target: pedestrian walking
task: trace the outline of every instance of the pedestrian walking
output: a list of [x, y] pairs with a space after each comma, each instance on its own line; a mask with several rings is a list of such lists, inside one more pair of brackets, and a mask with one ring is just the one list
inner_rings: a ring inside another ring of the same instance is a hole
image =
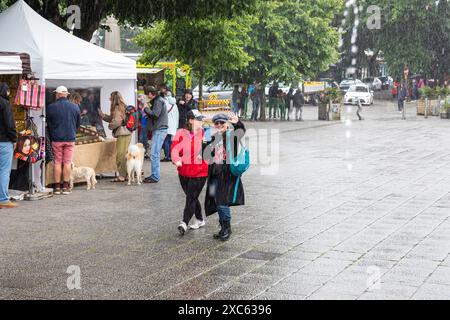
[[235, 85], [232, 94], [232, 110], [233, 110], [235, 114], [239, 114], [240, 105], [241, 101], [241, 94], [239, 91], [239, 86], [237, 85]]
[[237, 155], [239, 142], [243, 137], [245, 133], [245, 126], [236, 115], [230, 116], [223, 114], [219, 114], [213, 117], [215, 132], [204, 151], [205, 156], [212, 157], [208, 160], [209, 164], [207, 186], [205, 201], [205, 210], [206, 216], [210, 216], [218, 211], [219, 221], [221, 227], [219, 232], [214, 234], [214, 238], [224, 241], [228, 240], [232, 234], [231, 225], [231, 211], [230, 207], [244, 205], [245, 201], [244, 189], [241, 179], [233, 175], [230, 168], [230, 161]]
[[116, 162], [117, 168], [119, 175], [111, 181], [120, 183], [126, 181], [127, 174], [126, 157], [131, 140], [131, 132], [125, 127], [126, 119], [126, 110], [127, 106], [120, 92], [115, 91], [110, 94], [110, 114], [108, 115], [104, 114], [100, 108], [98, 113], [105, 122], [109, 123], [108, 127], [112, 132], [113, 137], [116, 138]]
[[192, 230], [205, 226], [205, 220], [202, 215], [201, 205], [199, 199], [200, 194], [206, 182], [208, 175], [208, 165], [204, 160], [202, 154], [203, 148], [204, 132], [202, 128], [202, 121], [206, 118], [197, 110], [192, 110], [187, 115], [187, 121], [185, 128], [178, 130], [173, 140], [171, 150], [173, 164], [177, 167], [180, 183], [186, 197], [185, 207], [183, 213], [183, 218], [178, 227], [180, 234], [184, 235], [188, 228], [189, 223], [195, 214], [195, 222], [189, 226]]
[[10, 90], [6, 83], [0, 83], [0, 208], [13, 208], [18, 207], [16, 203], [11, 201], [8, 193], [14, 148], [14, 146], [17, 141], [17, 135], [14, 117], [9, 100]]
[[257, 121], [261, 104], [260, 100], [259, 91], [259, 84], [258, 84], [254, 86], [251, 92], [250, 97], [252, 101], [252, 111], [251, 120], [253, 121]]
[[355, 103], [357, 106], [357, 110], [356, 114], [357, 114], [359, 121], [364, 120], [363, 116], [362, 115], [363, 108], [362, 107], [362, 103], [361, 99], [356, 99]]
[[305, 102], [304, 96], [302, 91], [301, 89], [297, 89], [295, 93], [293, 98], [293, 102], [295, 110], [295, 120], [298, 121], [303, 121], [302, 117], [303, 109]]
[[178, 128], [184, 128], [185, 125], [187, 121], [187, 115], [191, 110], [198, 109], [198, 105], [196, 101], [193, 98], [193, 93], [191, 89], [186, 89], [184, 92], [182, 99], [180, 100], [178, 104], [179, 120]]
[[286, 108], [285, 99], [286, 95], [281, 88], [280, 90], [279, 88], [278, 93], [277, 106], [279, 111], [280, 119], [282, 120], [286, 120]]
[[176, 99], [172, 95], [172, 91], [168, 90], [164, 99], [167, 110], [168, 116], [168, 126], [167, 135], [164, 141], [163, 146], [165, 158], [161, 161], [166, 162], [171, 162], [171, 147], [172, 141], [175, 136], [176, 135], [179, 123], [179, 114], [178, 109], [176, 103]]
[[398, 90], [398, 96], [397, 94], [398, 100], [398, 110], [399, 112], [403, 112], [404, 104], [407, 97], [407, 91], [405, 85], [402, 83], [400, 86]]
[[164, 100], [158, 93], [157, 89], [152, 86], [146, 87], [146, 93], [150, 101], [150, 106], [146, 107], [144, 110], [149, 119], [148, 126], [152, 133], [152, 139], [150, 155], [151, 165], [151, 176], [144, 179], [144, 183], [158, 183], [160, 180], [160, 164], [161, 150], [165, 139], [167, 135], [168, 125], [168, 111]]
[[[80, 108], [75, 104], [70, 102], [67, 98], [69, 94], [67, 88], [63, 86], [59, 86], [54, 92], [56, 92], [56, 102], [49, 105], [46, 109], [46, 114], [47, 126], [54, 155], [54, 194], [58, 195], [61, 194], [67, 195], [71, 193], [70, 180], [72, 173], [73, 152], [75, 147], [76, 135], [77, 130], [80, 126], [81, 120]], [[64, 180], [61, 186], [61, 176]]]
[[286, 96], [285, 97], [285, 106], [287, 115], [287, 119], [289, 122], [290, 118], [291, 106], [293, 100], [294, 90], [291, 86]]
[[247, 111], [248, 113], [247, 107], [249, 95], [246, 84], [244, 85], [241, 91], [240, 98], [240, 108], [239, 106], [240, 112], [240, 117], [243, 117], [245, 120], [247, 117]]
[[[279, 84], [275, 83], [270, 87], [269, 92], [269, 119], [275, 119], [278, 106], [278, 85]], [[273, 111], [273, 117], [272, 114], [272, 109]]]

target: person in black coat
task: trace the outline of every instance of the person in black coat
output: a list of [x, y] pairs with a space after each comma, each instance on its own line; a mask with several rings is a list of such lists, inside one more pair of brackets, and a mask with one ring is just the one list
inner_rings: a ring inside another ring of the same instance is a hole
[[193, 98], [193, 94], [192, 90], [188, 89], [186, 89], [184, 93], [183, 98], [179, 101], [178, 105], [179, 117], [179, 124], [178, 128], [184, 128], [185, 125], [187, 121], [187, 116], [189, 112], [195, 109], [198, 109], [198, 105], [196, 101]]
[[[224, 114], [219, 114], [213, 117], [214, 126], [217, 131], [212, 137], [210, 142], [206, 145], [204, 153], [207, 157], [211, 156], [211, 159], [206, 159], [209, 164], [208, 173], [207, 188], [205, 200], [205, 209], [206, 217], [218, 212], [221, 229], [218, 234], [214, 234], [214, 238], [224, 241], [228, 240], [231, 235], [231, 206], [240, 206], [245, 204], [245, 198], [242, 180], [232, 174], [228, 158], [230, 153], [233, 158], [237, 155], [239, 142], [245, 134], [246, 129], [244, 125], [237, 116], [228, 116]], [[233, 139], [230, 143], [230, 148], [227, 147], [227, 141], [228, 137]]]
[[13, 208], [17, 206], [17, 204], [10, 201], [8, 193], [14, 147], [17, 140], [17, 135], [14, 118], [11, 106], [8, 98], [10, 93], [9, 88], [6, 83], [0, 83], [0, 208]]

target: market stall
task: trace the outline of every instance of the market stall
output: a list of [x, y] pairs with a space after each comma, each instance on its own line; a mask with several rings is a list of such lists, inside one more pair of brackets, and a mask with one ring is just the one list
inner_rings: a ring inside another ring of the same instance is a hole
[[[104, 113], [109, 113], [110, 105], [109, 97], [112, 91], [120, 91], [128, 105], [136, 105], [136, 68], [135, 61], [104, 49], [74, 36], [53, 24], [39, 15], [22, 0], [20, 0], [0, 14], [0, 30], [9, 30], [0, 34], [0, 50], [28, 52], [31, 58], [31, 65], [36, 76], [47, 89], [47, 103], [52, 102], [51, 91], [58, 86], [63, 85], [67, 87], [69, 91], [86, 90], [88, 100], [91, 93], [97, 101], [91, 101], [94, 109], [101, 108]], [[89, 148], [96, 149], [95, 153], [91, 150], [90, 156], [103, 155], [102, 151], [114, 149], [101, 146], [109, 140], [114, 143], [110, 130], [105, 126], [106, 141], [93, 144]], [[105, 161], [102, 157], [87, 160], [79, 155], [85, 152], [78, 145], [75, 149], [75, 157], [80, 161], [78, 165], [88, 166], [95, 162]], [[36, 122], [39, 132], [45, 135], [45, 124]], [[33, 115], [35, 119], [39, 119], [41, 114], [35, 111]], [[39, 165], [35, 168], [40, 174]], [[48, 176], [43, 172], [42, 177]], [[112, 172], [112, 168], [106, 168]]]
[[181, 98], [185, 89], [191, 87], [191, 68], [187, 65], [183, 65], [179, 62], [173, 61], [175, 62], [159, 62], [154, 65], [148, 65], [137, 63], [138, 87], [139, 93], [144, 93], [144, 85], [150, 85], [157, 86], [161, 84], [167, 84], [173, 93], [177, 98]]
[[[27, 125], [31, 123], [30, 110], [27, 105], [31, 98], [27, 102], [26, 95], [20, 96], [21, 86], [24, 82], [31, 78], [31, 73], [30, 60], [28, 54], [11, 52], [0, 52], [0, 82], [7, 84], [10, 89], [10, 102], [14, 116], [16, 129], [22, 137]], [[28, 196], [34, 192], [32, 175], [33, 176], [32, 166], [30, 165], [34, 160], [32, 156], [28, 157], [33, 154], [33, 146], [26, 144], [23, 148], [26, 152], [18, 156], [18, 152], [14, 151], [14, 156], [10, 178], [9, 189], [17, 191]], [[34, 138], [36, 138], [35, 142], [40, 143], [39, 137], [30, 137], [30, 141]], [[20, 145], [20, 138], [17, 144]], [[41, 147], [38, 144], [37, 148]]]

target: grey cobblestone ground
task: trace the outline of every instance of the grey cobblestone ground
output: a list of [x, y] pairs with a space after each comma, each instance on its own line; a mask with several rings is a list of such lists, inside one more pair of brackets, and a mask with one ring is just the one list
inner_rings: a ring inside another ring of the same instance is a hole
[[[450, 144], [450, 122], [432, 117], [428, 119], [415, 117], [413, 108], [409, 110], [408, 121], [401, 121], [393, 105], [380, 103], [365, 111], [366, 121], [324, 123], [310, 120], [300, 123], [284, 123], [274, 122], [247, 126], [258, 128], [280, 128], [280, 166], [277, 175], [260, 176], [260, 166], [253, 166], [244, 179], [247, 205], [233, 210], [233, 238], [225, 244], [214, 241], [211, 234], [217, 229], [217, 216], [209, 218], [206, 228], [178, 237], [176, 227], [181, 215], [184, 199], [175, 171], [170, 164], [163, 164], [163, 179], [161, 184], [129, 187], [102, 181], [97, 190], [90, 192], [78, 187], [72, 196], [61, 196], [38, 202], [23, 202], [18, 210], [0, 212], [0, 298], [7, 299], [450, 299]], [[67, 270], [72, 264], [81, 268], [81, 290], [67, 290]], [[307, 108], [306, 119], [314, 119], [316, 110]]]

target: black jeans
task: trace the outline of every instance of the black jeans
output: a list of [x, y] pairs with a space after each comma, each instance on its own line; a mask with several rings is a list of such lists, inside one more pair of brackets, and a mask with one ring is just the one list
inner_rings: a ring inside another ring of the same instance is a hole
[[197, 178], [190, 178], [179, 176], [180, 183], [186, 196], [186, 202], [183, 215], [183, 220], [187, 225], [195, 213], [195, 217], [200, 221], [203, 221], [203, 218], [201, 210], [201, 205], [198, 199], [205, 184], [207, 180], [207, 177]]

